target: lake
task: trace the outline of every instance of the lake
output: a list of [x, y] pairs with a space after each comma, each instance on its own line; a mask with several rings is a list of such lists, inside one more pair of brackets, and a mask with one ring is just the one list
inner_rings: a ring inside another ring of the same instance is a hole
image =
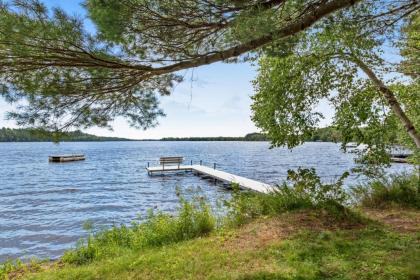
[[[159, 156], [183, 155], [188, 163], [192, 160], [196, 163], [202, 160], [204, 164], [212, 165], [217, 162], [217, 168], [238, 175], [272, 184], [279, 183], [285, 179], [288, 169], [294, 169], [300, 166], [308, 168], [313, 166], [324, 181], [331, 182], [338, 178], [343, 172], [354, 167], [353, 154], [341, 153], [338, 143], [307, 143], [291, 151], [284, 148], [269, 149], [269, 142], [151, 142], [77, 142], [56, 144], [50, 143], [0, 143], [0, 262], [13, 258], [28, 258], [34, 256], [41, 258], [58, 258], [65, 250], [74, 246], [77, 240], [87, 235], [83, 228], [84, 221], [91, 220], [97, 228], [114, 224], [127, 223], [141, 215], [145, 215], [148, 209], [154, 208], [170, 212], [179, 206], [175, 188], [180, 188], [188, 197], [192, 190], [199, 188], [201, 193], [212, 201], [229, 196], [229, 191], [222, 186], [191, 174], [158, 176], [149, 177], [145, 169], [147, 163], [156, 164]], [[57, 164], [48, 162], [48, 155], [68, 153], [83, 153], [88, 158], [84, 161]], [[394, 164], [388, 172], [399, 172], [409, 169], [408, 165]], [[346, 184], [351, 185], [361, 179], [353, 175], [347, 179]]]

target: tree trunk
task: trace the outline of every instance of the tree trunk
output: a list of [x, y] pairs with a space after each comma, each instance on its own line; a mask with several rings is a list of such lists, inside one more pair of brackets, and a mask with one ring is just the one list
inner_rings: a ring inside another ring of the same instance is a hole
[[402, 108], [391, 89], [385, 85], [383, 81], [378, 78], [375, 74], [372, 69], [369, 68], [364, 62], [357, 58], [353, 57], [351, 58], [363, 71], [377, 87], [378, 89], [383, 95], [394, 113], [399, 119], [406, 129], [406, 130], [409, 135], [413, 140], [419, 150], [420, 148], [420, 135], [412, 122], [408, 117]]

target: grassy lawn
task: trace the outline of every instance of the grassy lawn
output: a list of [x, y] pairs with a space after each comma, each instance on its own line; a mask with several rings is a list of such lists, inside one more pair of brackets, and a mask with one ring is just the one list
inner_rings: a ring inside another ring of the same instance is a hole
[[419, 238], [419, 223], [420, 213], [416, 211], [371, 210], [365, 212], [374, 220], [363, 223], [333, 223], [329, 216], [320, 211], [310, 211], [306, 210], [282, 214], [272, 218], [260, 218], [239, 228], [215, 232], [209, 236], [155, 248], [140, 250], [122, 250], [117, 256], [100, 260], [84, 265], [54, 264], [41, 267], [37, 273], [26, 273], [20, 276], [25, 279], [202, 279], [359, 279], [420, 279], [419, 260], [420, 253]]

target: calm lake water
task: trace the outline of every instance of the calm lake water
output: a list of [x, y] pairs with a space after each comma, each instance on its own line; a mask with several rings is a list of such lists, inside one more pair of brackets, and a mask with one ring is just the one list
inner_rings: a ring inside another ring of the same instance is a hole
[[[95, 228], [115, 224], [126, 223], [146, 213], [148, 209], [155, 208], [165, 211], [174, 211], [178, 205], [176, 190], [177, 186], [188, 195], [191, 189], [201, 188], [201, 193], [211, 200], [228, 196], [230, 192], [223, 187], [207, 180], [188, 174], [149, 177], [144, 169], [148, 162], [155, 164], [160, 156], [183, 155], [188, 163], [192, 159], [196, 164], [200, 159], [209, 165], [217, 162], [217, 168], [239, 175], [269, 183], [278, 183], [285, 179], [288, 170], [300, 167], [314, 167], [323, 180], [330, 182], [336, 179], [342, 172], [354, 167], [353, 154], [345, 154], [340, 151], [339, 145], [331, 143], [307, 143], [291, 151], [283, 148], [269, 149], [269, 144], [264, 142], [78, 142], [57, 144], [47, 143], [0, 143], [0, 262], [13, 258], [28, 258], [34, 256], [41, 258], [57, 258], [67, 249], [71, 248], [79, 238], [86, 236], [86, 232], [82, 228], [84, 222], [89, 220], [94, 222]], [[48, 162], [48, 154], [84, 153], [87, 157], [86, 161], [57, 164]], [[389, 172], [405, 171], [409, 166], [396, 163]], [[346, 184], [354, 184], [359, 179], [354, 176], [348, 178]]]

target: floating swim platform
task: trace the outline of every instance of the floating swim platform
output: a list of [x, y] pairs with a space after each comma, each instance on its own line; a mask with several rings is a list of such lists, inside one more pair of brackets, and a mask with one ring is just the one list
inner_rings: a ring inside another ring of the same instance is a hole
[[49, 162], [66, 162], [77, 161], [86, 160], [85, 155], [81, 154], [69, 154], [67, 155], [53, 155], [49, 156]]

